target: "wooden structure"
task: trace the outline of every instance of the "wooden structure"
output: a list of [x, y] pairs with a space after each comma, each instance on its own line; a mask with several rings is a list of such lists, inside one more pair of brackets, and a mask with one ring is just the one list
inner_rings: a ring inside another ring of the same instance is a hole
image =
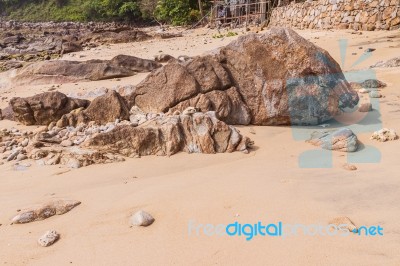
[[233, 25], [246, 25], [253, 24], [257, 25], [269, 20], [269, 16], [272, 8], [277, 6], [280, 0], [227, 0], [223, 1], [219, 0], [213, 0], [213, 4], [211, 12], [211, 23], [215, 25], [224, 25], [228, 24]]

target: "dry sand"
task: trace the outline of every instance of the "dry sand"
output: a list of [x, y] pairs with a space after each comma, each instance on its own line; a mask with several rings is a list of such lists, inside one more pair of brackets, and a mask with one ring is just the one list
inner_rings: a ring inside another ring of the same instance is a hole
[[[138, 159], [128, 159], [122, 163], [91, 166], [72, 171], [62, 166], [33, 166], [25, 171], [15, 171], [10, 163], [0, 165], [0, 265], [217, 265], [400, 265], [400, 174], [398, 166], [400, 155], [400, 141], [381, 143], [369, 139], [372, 132], [358, 134], [361, 143], [378, 148], [383, 158], [380, 163], [355, 164], [359, 170], [349, 171], [342, 169], [348, 153], [334, 152], [332, 168], [312, 169], [299, 168], [299, 154], [306, 151], [319, 149], [293, 137], [294, 129], [289, 127], [252, 127], [256, 134], [248, 127], [240, 127], [241, 132], [255, 140], [256, 148], [249, 154], [238, 153], [209, 155], [181, 153], [168, 158], [151, 156]], [[247, 242], [244, 237], [188, 235], [188, 222], [193, 219], [196, 223], [227, 224], [236, 221], [243, 223], [273, 223], [277, 222], [327, 225], [330, 219], [343, 215], [351, 218], [356, 225], [381, 225], [384, 229], [384, 236], [327, 236], [257, 237]], [[364, 69], [380, 60], [386, 60], [400, 54], [400, 32], [365, 32], [361, 35], [352, 34], [348, 31], [308, 31], [298, 31], [303, 36], [327, 50], [337, 61], [341, 62], [338, 39], [348, 39], [348, 45], [344, 71]], [[150, 59], [161, 51], [173, 55], [198, 55], [228, 43], [236, 37], [221, 39], [210, 38], [215, 32], [202, 29], [185, 33], [185, 37], [175, 39], [115, 45], [65, 56], [66, 59], [86, 60], [95, 58], [108, 59], [118, 54], [128, 54]], [[385, 98], [379, 99], [382, 125], [400, 131], [400, 68], [376, 69], [378, 78], [389, 85], [381, 91]], [[52, 217], [43, 221], [20, 225], [10, 225], [10, 220], [20, 208], [45, 201], [51, 198], [68, 198], [82, 201], [81, 205], [64, 215]], [[62, 85], [59, 89], [63, 92], [89, 91], [95, 88], [137, 83], [147, 75], [143, 74], [125, 79]], [[140, 208], [155, 216], [156, 222], [147, 228], [130, 228], [128, 221], [129, 216]], [[48, 90], [49, 86], [31, 86], [3, 89], [0, 94], [7, 97], [31, 95]], [[61, 239], [50, 248], [38, 247], [37, 240], [46, 230], [54, 229], [61, 233]], [[355, 67], [351, 66], [367, 48], [376, 48], [371, 57]], [[13, 122], [0, 120], [0, 128], [18, 125]], [[4, 99], [0, 106], [7, 105]]]

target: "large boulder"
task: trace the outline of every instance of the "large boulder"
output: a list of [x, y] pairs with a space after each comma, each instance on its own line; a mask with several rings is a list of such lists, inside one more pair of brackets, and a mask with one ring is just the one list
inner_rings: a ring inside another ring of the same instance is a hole
[[275, 28], [262, 35], [250, 34], [239, 38], [228, 45], [208, 55], [196, 58], [184, 63], [174, 61], [153, 72], [137, 86], [136, 91], [129, 97], [130, 103], [136, 105], [146, 112], [166, 112], [178, 109], [182, 111], [188, 104], [183, 102], [191, 101], [192, 106], [201, 99], [215, 97], [209, 97], [211, 92], [218, 94], [218, 100], [210, 99], [209, 103], [201, 106], [202, 111], [219, 111], [221, 99], [231, 98], [232, 91], [236, 91], [235, 102], [238, 107], [227, 115], [218, 118], [230, 123], [265, 125], [287, 125], [291, 124], [312, 125], [318, 124], [328, 120], [339, 113], [342, 108], [355, 106], [359, 100], [356, 92], [352, 90], [345, 78], [340, 67], [328, 53], [300, 36], [291, 29]]
[[159, 116], [137, 127], [127, 126], [119, 126], [109, 132], [99, 134], [90, 139], [87, 145], [92, 149], [103, 151], [118, 153], [127, 156], [158, 155], [165, 155], [170, 156], [180, 151], [184, 151], [190, 153], [213, 153], [232, 152], [237, 150], [247, 152], [247, 148], [251, 145], [251, 141], [246, 137], [242, 136], [237, 129], [224, 123], [216, 118], [214, 112], [196, 113], [190, 115]]
[[129, 110], [127, 102], [118, 92], [113, 90], [108, 92], [104, 95], [98, 97], [94, 99], [86, 109], [81, 108], [73, 110], [69, 113], [62, 116], [56, 123], [57, 127], [76, 126], [82, 123], [87, 123], [93, 120], [96, 124], [103, 125], [109, 122], [115, 122], [117, 119], [122, 120], [129, 120]]
[[129, 109], [127, 104], [124, 98], [119, 94], [115, 91], [112, 90], [104, 95], [96, 98], [92, 101], [87, 109], [83, 111], [84, 115], [90, 120], [88, 121], [94, 121], [99, 124], [105, 124], [108, 122], [114, 122], [116, 119], [127, 120], [129, 119]]
[[89, 105], [90, 101], [86, 100], [71, 98], [67, 97], [65, 94], [58, 92], [45, 92], [31, 97], [23, 98], [18, 97], [10, 99], [10, 105], [12, 109], [15, 120], [26, 125], [46, 125], [61, 118], [63, 115], [68, 113], [77, 108], [85, 108]]

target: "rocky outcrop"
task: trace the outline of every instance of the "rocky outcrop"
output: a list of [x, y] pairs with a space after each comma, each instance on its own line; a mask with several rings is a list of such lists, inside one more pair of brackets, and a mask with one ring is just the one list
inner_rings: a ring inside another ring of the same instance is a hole
[[85, 100], [70, 98], [59, 92], [45, 92], [31, 97], [23, 98], [18, 97], [10, 99], [10, 104], [16, 121], [20, 122], [26, 125], [46, 125], [61, 118], [63, 115], [68, 113], [77, 108], [86, 108], [90, 102]]
[[312, 133], [311, 138], [307, 142], [312, 144], [316, 146], [319, 146], [324, 149], [330, 150], [334, 150], [346, 152], [355, 152], [358, 148], [358, 141], [357, 137], [350, 129], [346, 128], [342, 128], [335, 131], [316, 131]]
[[207, 113], [196, 113], [192, 115], [158, 116], [151, 120], [137, 127], [127, 126], [120, 126], [109, 132], [100, 134], [95, 136], [88, 141], [87, 147], [101, 151], [106, 150], [110, 152], [119, 153], [123, 155], [132, 157], [146, 155], [165, 155], [170, 156], [180, 151], [184, 151], [190, 153], [217, 153], [239, 151], [247, 152], [247, 148], [251, 146], [251, 142], [247, 137], [243, 137], [237, 129], [218, 120], [212, 111]]
[[34, 206], [21, 210], [21, 212], [12, 219], [12, 223], [15, 224], [29, 223], [34, 221], [43, 220], [55, 215], [60, 215], [64, 214], [68, 212], [80, 204], [81, 202], [73, 200], [52, 200], [46, 203]]
[[119, 55], [110, 60], [69, 61], [61, 60], [39, 62], [30, 64], [18, 70], [14, 78], [11, 79], [12, 83], [18, 85], [33, 84], [65, 83], [83, 81], [92, 81], [131, 76], [139, 72], [149, 72], [161, 66], [158, 62], [125, 55]]
[[[48, 60], [57, 58], [64, 54], [76, 52], [106, 44], [115, 43], [124, 43], [142, 41], [150, 39], [154, 37], [142, 31], [129, 26], [116, 23], [80, 23], [68, 22], [56, 23], [52, 22], [38, 23], [34, 23], [11, 21], [4, 22], [0, 20], [0, 72], [8, 69], [2, 66], [1, 61], [6, 61], [13, 60], [30, 62]], [[7, 68], [16, 68], [16, 65], [8, 65]]]
[[285, 125], [293, 124], [314, 125], [329, 120], [344, 107], [354, 107], [358, 102], [358, 94], [352, 90], [341, 71], [340, 67], [327, 52], [309, 42], [290, 29], [276, 28], [262, 35], [251, 34], [244, 36], [209, 55], [192, 59], [187, 62], [173, 61], [148, 75], [146, 79], [139, 84], [129, 98], [130, 105], [135, 105], [147, 112], [167, 112], [182, 111], [189, 106], [195, 107], [202, 111], [216, 111], [218, 118], [230, 124]]
[[365, 30], [369, 31], [378, 30], [395, 30], [400, 28], [400, 10], [398, 0], [320, 0], [316, 1], [302, 1], [299, 3], [292, 1], [290, 5], [275, 8], [271, 11], [270, 26], [281, 26], [292, 27], [302, 29], [344, 29]]
[[[252, 144], [248, 138], [241, 135], [237, 129], [218, 120], [213, 112], [205, 113], [197, 113], [195, 109], [191, 107], [184, 111], [182, 115], [169, 116], [164, 114], [144, 113], [136, 108], [132, 108], [131, 113], [133, 117], [140, 116], [140, 121], [117, 120], [101, 125], [93, 121], [87, 122], [87, 116], [82, 116], [86, 119], [75, 126], [70, 125], [58, 127], [59, 121], [55, 127], [53, 122], [48, 126], [43, 126], [31, 131], [23, 131], [13, 128], [9, 130], [5, 129], [0, 131], [0, 159], [14, 164], [13, 169], [18, 170], [25, 170], [32, 165], [28, 162], [19, 162], [26, 160], [34, 160], [39, 166], [60, 164], [70, 168], [78, 168], [94, 164], [101, 164], [117, 162], [121, 162], [125, 160], [123, 156], [138, 157], [142, 155], [171, 155], [180, 151], [209, 153], [241, 151], [247, 153]], [[69, 114], [80, 118], [83, 111], [78, 108]], [[111, 94], [106, 95], [105, 99], [119, 99]]]

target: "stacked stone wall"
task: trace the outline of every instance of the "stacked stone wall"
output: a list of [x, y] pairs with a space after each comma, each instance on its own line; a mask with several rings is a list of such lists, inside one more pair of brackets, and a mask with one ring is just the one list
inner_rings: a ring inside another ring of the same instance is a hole
[[400, 0], [320, 0], [316, 1], [309, 1], [298, 3], [293, 2], [288, 5], [275, 8], [272, 12], [269, 26], [283, 26], [301, 29], [344, 29], [365, 30], [369, 31], [376, 30], [394, 30], [400, 28]]

